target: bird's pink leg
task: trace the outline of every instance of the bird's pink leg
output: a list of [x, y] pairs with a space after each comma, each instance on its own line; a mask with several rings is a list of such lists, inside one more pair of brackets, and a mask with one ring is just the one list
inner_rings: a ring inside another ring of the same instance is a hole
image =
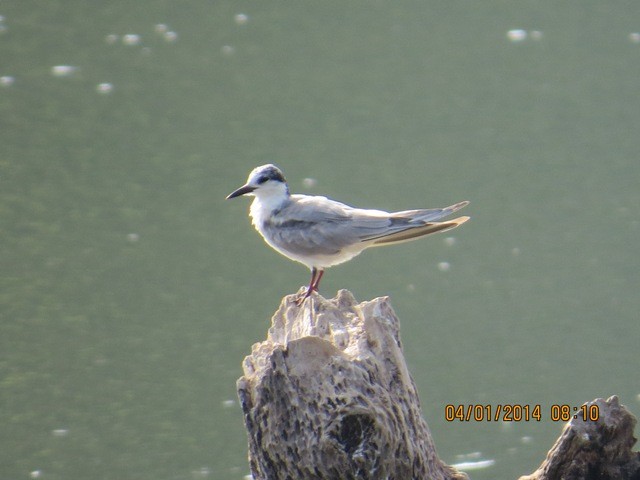
[[323, 271], [322, 269], [317, 272], [317, 274], [314, 284], [313, 282], [312, 290], [318, 292], [319, 290], [319, 284], [322, 277], [324, 273], [324, 269]]
[[300, 306], [306, 299], [310, 297], [313, 291], [318, 291], [318, 287], [320, 280], [323, 276], [324, 270], [319, 270], [314, 267], [313, 266], [311, 274], [311, 279], [309, 285], [306, 290], [305, 294], [296, 301], [297, 305]]

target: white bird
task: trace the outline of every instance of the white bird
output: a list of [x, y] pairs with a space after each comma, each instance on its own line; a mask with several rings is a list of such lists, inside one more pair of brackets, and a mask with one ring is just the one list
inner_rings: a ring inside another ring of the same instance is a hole
[[346, 262], [370, 247], [395, 244], [412, 240], [434, 233], [449, 230], [466, 222], [470, 217], [464, 216], [442, 222], [434, 222], [468, 205], [468, 200], [444, 208], [409, 210], [390, 213], [386, 211], [354, 208], [321, 196], [291, 195], [286, 181], [280, 169], [270, 163], [251, 170], [246, 184], [227, 195], [227, 199], [245, 195], [255, 196], [250, 209], [253, 224], [267, 244], [283, 255], [306, 266], [311, 269], [311, 280], [303, 297], [299, 298], [299, 305], [317, 289], [326, 268]]

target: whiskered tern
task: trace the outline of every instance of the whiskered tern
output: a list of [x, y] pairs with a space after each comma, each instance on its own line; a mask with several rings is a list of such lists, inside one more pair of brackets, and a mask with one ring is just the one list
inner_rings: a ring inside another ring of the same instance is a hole
[[267, 244], [283, 255], [306, 266], [311, 269], [311, 279], [304, 295], [298, 300], [299, 305], [314, 292], [318, 291], [319, 283], [326, 268], [346, 262], [370, 247], [396, 244], [413, 240], [433, 233], [446, 231], [465, 223], [470, 217], [464, 216], [441, 222], [434, 221], [447, 216], [469, 204], [466, 200], [444, 208], [409, 210], [389, 213], [385, 211], [355, 208], [322, 196], [292, 195], [281, 170], [272, 164], [256, 167], [249, 175], [246, 184], [229, 194], [227, 199], [245, 195], [255, 196], [250, 209], [253, 224]]

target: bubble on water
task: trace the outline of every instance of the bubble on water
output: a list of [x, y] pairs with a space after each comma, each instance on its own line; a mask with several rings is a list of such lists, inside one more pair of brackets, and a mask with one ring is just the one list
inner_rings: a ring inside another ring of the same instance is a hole
[[522, 29], [512, 29], [507, 32], [507, 37], [510, 41], [515, 43], [524, 41], [527, 37], [527, 31]]
[[69, 431], [68, 429], [56, 429], [52, 431], [53, 436], [56, 437], [64, 437], [68, 435]]
[[232, 46], [228, 45], [224, 45], [221, 49], [222, 54], [226, 56], [232, 56], [235, 52], [235, 48]]
[[178, 39], [178, 34], [174, 31], [166, 31], [163, 36], [164, 40], [168, 43], [175, 43]]
[[96, 357], [93, 362], [95, 366], [102, 366], [107, 365], [108, 361], [105, 357], [99, 356], [100, 357]]
[[456, 456], [456, 460], [467, 461], [465, 460], [480, 459], [482, 456], [482, 452], [478, 451], [462, 454], [457, 454]]
[[248, 21], [249, 18], [248, 15], [241, 13], [239, 13], [234, 16], [234, 20], [237, 25], [245, 25]]
[[438, 269], [443, 272], [446, 272], [450, 270], [451, 268], [451, 266], [449, 262], [444, 261], [438, 263]]
[[640, 32], [633, 32], [629, 34], [629, 41], [631, 41], [633, 43], [640, 43]]
[[197, 470], [193, 470], [191, 473], [194, 478], [205, 478], [211, 475], [211, 469], [208, 467], [201, 467], [201, 468]]
[[163, 34], [168, 31], [168, 26], [165, 24], [161, 23], [154, 25], [154, 31], [159, 34]]
[[229, 408], [233, 407], [237, 404], [235, 400], [229, 399], [228, 400], [224, 400], [221, 405], [225, 408]]
[[51, 68], [51, 74], [56, 77], [69, 77], [75, 74], [79, 69], [79, 67], [68, 65], [57, 65], [52, 67]]
[[491, 459], [487, 460], [483, 460], [456, 463], [452, 465], [454, 467], [459, 470], [465, 471], [485, 469], [491, 467], [495, 465], [495, 460]]
[[139, 241], [140, 237], [140, 235], [136, 233], [129, 233], [126, 238], [130, 243], [134, 243]]
[[308, 177], [303, 179], [303, 186], [307, 188], [312, 188], [316, 186], [318, 182], [317, 179], [316, 179]]
[[454, 245], [457, 241], [458, 240], [454, 237], [447, 237], [444, 239], [445, 245], [446, 245], [450, 247]]
[[40, 470], [35, 470], [30, 472], [30, 478], [41, 478], [42, 476], [42, 471]]
[[122, 42], [124, 45], [131, 46], [135, 46], [140, 44], [141, 42], [141, 36], [137, 34], [125, 34], [122, 38]]
[[4, 87], [8, 87], [14, 84], [15, 80], [16, 79], [12, 76], [0, 76], [0, 86]]
[[117, 43], [119, 39], [119, 35], [115, 34], [109, 34], [105, 36], [105, 43], [107, 43], [109, 45], [113, 45]]
[[113, 86], [111, 83], [105, 82], [103, 83], [99, 83], [96, 87], [96, 91], [101, 94], [108, 94], [112, 92], [113, 90]]

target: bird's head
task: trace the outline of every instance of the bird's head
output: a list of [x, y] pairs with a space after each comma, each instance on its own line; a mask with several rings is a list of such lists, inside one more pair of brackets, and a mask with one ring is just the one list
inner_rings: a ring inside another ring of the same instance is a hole
[[268, 164], [254, 168], [249, 175], [246, 184], [232, 192], [225, 198], [229, 199], [245, 195], [255, 196], [259, 198], [276, 198], [280, 197], [284, 198], [289, 196], [288, 186], [285, 178], [281, 170], [272, 164]]

